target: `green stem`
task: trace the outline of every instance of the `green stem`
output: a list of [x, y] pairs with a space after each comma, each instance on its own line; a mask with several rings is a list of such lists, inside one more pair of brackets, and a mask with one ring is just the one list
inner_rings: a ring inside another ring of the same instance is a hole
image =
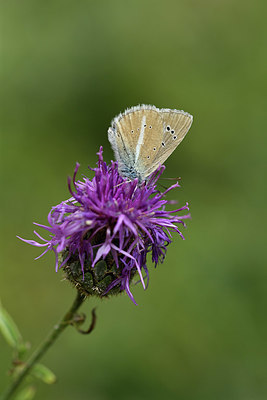
[[71, 307], [60, 322], [55, 326], [46, 339], [40, 346], [32, 355], [28, 361], [25, 364], [22, 370], [11, 385], [7, 389], [1, 398], [1, 400], [5, 400], [9, 399], [23, 380], [28, 374], [37, 361], [39, 361], [41, 358], [52, 345], [60, 334], [62, 333], [67, 326], [71, 324], [74, 315], [83, 302], [85, 297], [78, 292], [76, 297]]

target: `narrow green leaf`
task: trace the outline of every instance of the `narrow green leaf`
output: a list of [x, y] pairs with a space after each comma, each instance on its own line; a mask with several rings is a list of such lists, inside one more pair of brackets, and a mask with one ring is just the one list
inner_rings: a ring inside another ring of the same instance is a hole
[[52, 384], [56, 382], [56, 377], [54, 373], [48, 368], [42, 364], [36, 364], [33, 368], [31, 372], [32, 375], [41, 380], [45, 383], [48, 384]]
[[31, 346], [29, 342], [23, 342], [21, 343], [20, 343], [17, 350], [18, 350], [18, 355], [19, 359], [22, 359], [25, 354], [30, 348]]
[[18, 349], [22, 346], [22, 337], [17, 327], [17, 326], [12, 318], [8, 313], [2, 306], [0, 302], [0, 331], [7, 342], [11, 347]]
[[19, 392], [17, 394], [14, 398], [14, 400], [32, 400], [36, 392], [36, 390], [33, 386], [30, 386], [26, 387]]

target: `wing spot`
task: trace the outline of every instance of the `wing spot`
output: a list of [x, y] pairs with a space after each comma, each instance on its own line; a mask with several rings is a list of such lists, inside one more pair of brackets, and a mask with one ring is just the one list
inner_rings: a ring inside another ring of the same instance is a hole
[[173, 136], [173, 140], [175, 140], [177, 137], [178, 136]]
[[134, 130], [131, 130], [132, 135], [134, 132]]
[[154, 147], [153, 150], [156, 151], [156, 147]]
[[120, 137], [120, 133], [117, 133], [117, 137]]
[[147, 159], [150, 159], [150, 156], [148, 154]]
[[162, 146], [165, 147], [165, 142], [162, 142]]
[[138, 132], [140, 129], [141, 128], [137, 128]]
[[168, 125], [167, 124], [166, 130], [169, 131], [171, 130], [171, 127]]
[[171, 134], [174, 134], [175, 132], [176, 131], [172, 129], [171, 132]]
[[149, 129], [152, 129], [152, 126], [150, 124]]
[[144, 124], [144, 128], [145, 127], [148, 125]]

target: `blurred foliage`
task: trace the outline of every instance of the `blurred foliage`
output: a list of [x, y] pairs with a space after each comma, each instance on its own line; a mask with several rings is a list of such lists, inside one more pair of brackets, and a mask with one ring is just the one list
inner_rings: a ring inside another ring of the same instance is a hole
[[19, 353], [20, 353], [20, 348], [23, 347], [23, 341], [20, 333], [14, 321], [7, 311], [4, 309], [0, 300], [0, 333], [6, 341], [9, 346], [10, 346], [14, 349]]
[[26, 387], [20, 391], [15, 395], [14, 400], [32, 400], [34, 398], [36, 390], [35, 389], [33, 386], [28, 386]]
[[[58, 376], [58, 383], [52, 387], [40, 384], [37, 399], [69, 399], [120, 400], [149, 399], [262, 400], [267, 398], [267, 273], [266, 269], [264, 172], [266, 165], [266, 90], [267, 86], [266, 17], [266, 1], [220, 0], [111, 1], [13, 0], [7, 2], [1, 1], [1, 139], [2, 183], [1, 206], [3, 227], [0, 286], [2, 300], [20, 328], [23, 336], [29, 338], [34, 348], [69, 306], [75, 294], [71, 286], [62, 281], [62, 274], [54, 272], [54, 256], [50, 254], [37, 261], [32, 259], [41, 253], [16, 239], [17, 234], [27, 238], [33, 238], [32, 221], [44, 223], [50, 207], [68, 197], [67, 176], [72, 174], [76, 160], [82, 164], [80, 173], [87, 173], [87, 165], [94, 166], [99, 145], [104, 145], [104, 157], [108, 162], [113, 156], [106, 134], [111, 118], [127, 107], [141, 103], [186, 110], [194, 115], [194, 123], [187, 137], [167, 162], [166, 177], [182, 176], [182, 188], [176, 192], [180, 203], [190, 202], [192, 217], [185, 232], [186, 242], [177, 238], [169, 249], [165, 263], [155, 271], [151, 268], [150, 286], [145, 293], [140, 284], [133, 289], [139, 307], [135, 307], [125, 295], [108, 301], [91, 300], [82, 307], [88, 314], [92, 306], [97, 304], [98, 324], [90, 337], [79, 335], [70, 327], [43, 360]], [[1, 358], [0, 367], [0, 387], [7, 386], [8, 378], [5, 374], [10, 361], [10, 350], [0, 337]]]

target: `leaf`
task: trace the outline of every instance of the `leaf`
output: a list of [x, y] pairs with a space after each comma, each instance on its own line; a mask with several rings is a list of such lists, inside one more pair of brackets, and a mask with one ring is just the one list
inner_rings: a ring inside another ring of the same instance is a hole
[[36, 390], [33, 386], [30, 386], [26, 387], [19, 392], [17, 394], [14, 398], [14, 400], [31, 400], [35, 396]]
[[48, 368], [42, 364], [37, 364], [32, 368], [31, 373], [32, 375], [37, 378], [41, 380], [45, 383], [48, 384], [52, 384], [56, 382], [56, 377], [54, 373]]
[[0, 331], [7, 342], [10, 346], [14, 348], [19, 350], [23, 345], [22, 337], [17, 327], [17, 326], [12, 318], [8, 313], [2, 306], [0, 302]]
[[22, 359], [24, 355], [31, 347], [30, 343], [28, 342], [23, 342], [19, 345], [18, 350], [18, 355], [19, 359]]

